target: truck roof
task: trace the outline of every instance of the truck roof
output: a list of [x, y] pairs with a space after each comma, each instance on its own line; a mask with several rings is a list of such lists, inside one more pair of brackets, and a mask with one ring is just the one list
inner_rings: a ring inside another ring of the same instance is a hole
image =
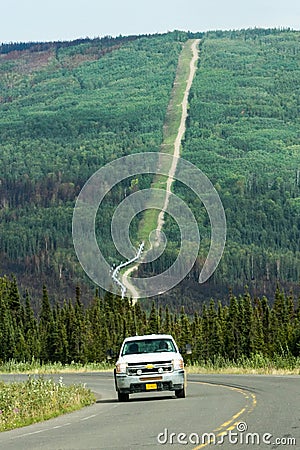
[[174, 340], [172, 336], [167, 334], [150, 334], [146, 335], [138, 335], [125, 338], [124, 341], [134, 341], [148, 339], [170, 339]]

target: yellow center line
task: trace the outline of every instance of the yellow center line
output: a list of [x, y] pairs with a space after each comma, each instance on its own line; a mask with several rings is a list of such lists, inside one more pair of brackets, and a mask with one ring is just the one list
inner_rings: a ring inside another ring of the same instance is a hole
[[[224, 435], [229, 431], [234, 429], [239, 422], [240, 421], [235, 420], [243, 414], [247, 414], [251, 413], [256, 406], [257, 402], [255, 394], [248, 392], [242, 388], [238, 388], [221, 384], [212, 383], [206, 382], [202, 382], [190, 381], [190, 383], [201, 384], [220, 387], [232, 390], [241, 393], [248, 401], [250, 400], [252, 401], [247, 403], [244, 407], [225, 422], [217, 428], [212, 431], [211, 433], [218, 433], [215, 437], [220, 437]], [[211, 439], [207, 442], [203, 443], [193, 448], [193, 450], [199, 450], [207, 446], [212, 443], [213, 443], [213, 439]], [[206, 433], [204, 434], [209, 435], [210, 433]]]

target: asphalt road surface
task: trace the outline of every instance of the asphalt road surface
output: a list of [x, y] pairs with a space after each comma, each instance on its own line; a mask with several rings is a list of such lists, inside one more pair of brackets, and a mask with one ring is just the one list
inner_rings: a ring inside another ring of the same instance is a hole
[[[88, 450], [109, 449], [135, 450], [167, 448], [201, 449], [218, 448], [226, 450], [261, 449], [300, 449], [300, 377], [294, 376], [192, 375], [188, 379], [187, 397], [183, 399], [176, 399], [173, 393], [133, 394], [128, 403], [119, 403], [116, 398], [112, 373], [86, 373], [82, 374], [63, 374], [64, 383], [84, 383], [96, 393], [98, 399], [96, 404], [73, 413], [41, 423], [6, 432], [0, 433], [0, 450]], [[8, 376], [0, 375], [0, 379], [7, 381], [17, 380], [27, 378], [23, 376]], [[56, 375], [52, 379], [58, 379], [60, 375]]]

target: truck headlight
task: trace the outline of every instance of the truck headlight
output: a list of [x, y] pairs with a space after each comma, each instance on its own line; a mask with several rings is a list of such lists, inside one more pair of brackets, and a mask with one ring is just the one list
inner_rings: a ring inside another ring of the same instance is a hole
[[116, 373], [126, 373], [127, 367], [127, 363], [124, 362], [116, 364]]
[[172, 361], [173, 367], [174, 370], [179, 370], [184, 368], [184, 364], [183, 359], [175, 359]]

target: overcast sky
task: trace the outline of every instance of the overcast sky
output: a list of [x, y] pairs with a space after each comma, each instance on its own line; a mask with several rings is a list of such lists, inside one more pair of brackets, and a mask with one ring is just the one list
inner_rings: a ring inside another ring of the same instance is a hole
[[201, 31], [216, 29], [233, 29], [261, 27], [288, 27], [300, 30], [300, 0], [171, 0], [40, 0], [2, 0], [0, 11], [0, 42], [12, 42], [70, 40], [82, 37], [112, 36], [164, 32], [176, 29], [182, 30]]

